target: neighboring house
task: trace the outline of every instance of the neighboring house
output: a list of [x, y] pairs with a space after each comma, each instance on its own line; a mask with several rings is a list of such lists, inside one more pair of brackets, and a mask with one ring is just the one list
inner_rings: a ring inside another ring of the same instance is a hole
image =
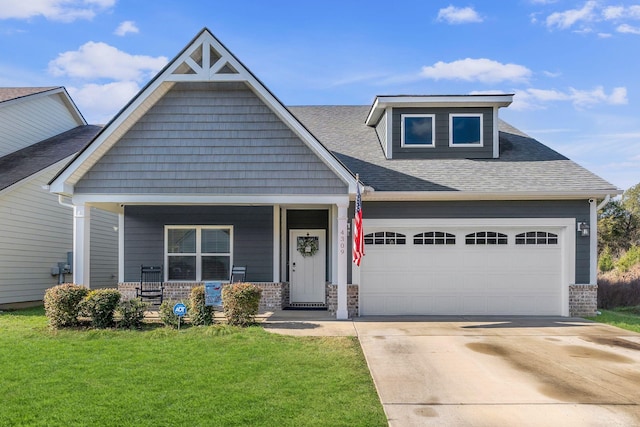
[[[0, 88], [0, 304], [19, 303], [42, 300], [46, 289], [57, 284], [61, 276], [52, 274], [52, 267], [58, 267], [58, 263], [67, 264], [68, 252], [72, 251], [72, 209], [59, 203], [59, 198], [43, 188], [69, 160], [97, 134], [101, 127], [88, 125], [63, 87], [26, 88]], [[112, 214], [97, 212], [98, 220], [93, 227], [99, 240], [95, 240], [95, 273], [92, 277], [93, 286], [115, 286], [117, 269], [117, 233], [112, 228], [117, 225], [117, 218]], [[71, 274], [65, 274], [65, 281], [72, 281]]]
[[[510, 105], [512, 95], [434, 96], [378, 96], [372, 106], [338, 106], [286, 107], [228, 50], [205, 28], [51, 182], [51, 191], [71, 199], [75, 207], [75, 281], [89, 285], [89, 207], [119, 213], [119, 287], [131, 296], [142, 265], [163, 265], [167, 296], [184, 298], [195, 283], [228, 280], [231, 265], [247, 266], [247, 280], [264, 287], [263, 308], [330, 306], [340, 320], [356, 314], [452, 314], [571, 315], [595, 312], [596, 200], [620, 193], [617, 188], [498, 119], [498, 109]], [[359, 268], [351, 263], [351, 230], [358, 173], [363, 185], [365, 255]]]

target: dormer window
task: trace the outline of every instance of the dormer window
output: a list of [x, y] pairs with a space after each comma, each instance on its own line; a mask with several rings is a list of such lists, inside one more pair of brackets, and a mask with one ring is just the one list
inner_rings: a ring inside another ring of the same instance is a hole
[[483, 147], [483, 119], [482, 114], [450, 114], [449, 119], [449, 146], [454, 147], [467, 147], [472, 146], [479, 147]]
[[401, 147], [417, 147], [421, 148], [426, 147], [435, 147], [435, 114], [401, 114]]

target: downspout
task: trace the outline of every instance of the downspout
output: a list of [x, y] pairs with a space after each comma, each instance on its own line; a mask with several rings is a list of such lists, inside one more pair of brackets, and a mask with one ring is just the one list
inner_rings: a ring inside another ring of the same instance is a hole
[[597, 212], [605, 206], [610, 200], [610, 195], [606, 195], [605, 199], [601, 203], [596, 206], [596, 199], [589, 199], [590, 209], [590, 278], [589, 283], [592, 285], [597, 285], [597, 273], [598, 269], [597, 264], [597, 256], [598, 252], [597, 241]]

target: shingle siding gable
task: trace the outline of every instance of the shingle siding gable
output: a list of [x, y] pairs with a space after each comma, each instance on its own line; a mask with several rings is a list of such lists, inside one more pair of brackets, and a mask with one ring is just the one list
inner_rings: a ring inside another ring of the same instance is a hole
[[76, 185], [76, 193], [118, 193], [139, 194], [164, 193], [253, 194], [345, 194], [348, 188], [247, 86], [241, 83], [179, 83], [140, 119], [116, 144]]

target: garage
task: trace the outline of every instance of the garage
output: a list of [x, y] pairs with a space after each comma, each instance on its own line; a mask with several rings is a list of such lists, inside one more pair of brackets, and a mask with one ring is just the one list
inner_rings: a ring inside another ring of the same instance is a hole
[[365, 253], [360, 270], [360, 315], [568, 315], [567, 289], [574, 276], [573, 254], [575, 250], [575, 236], [573, 232], [573, 220], [559, 219], [521, 220], [507, 219], [462, 220], [365, 220]]

